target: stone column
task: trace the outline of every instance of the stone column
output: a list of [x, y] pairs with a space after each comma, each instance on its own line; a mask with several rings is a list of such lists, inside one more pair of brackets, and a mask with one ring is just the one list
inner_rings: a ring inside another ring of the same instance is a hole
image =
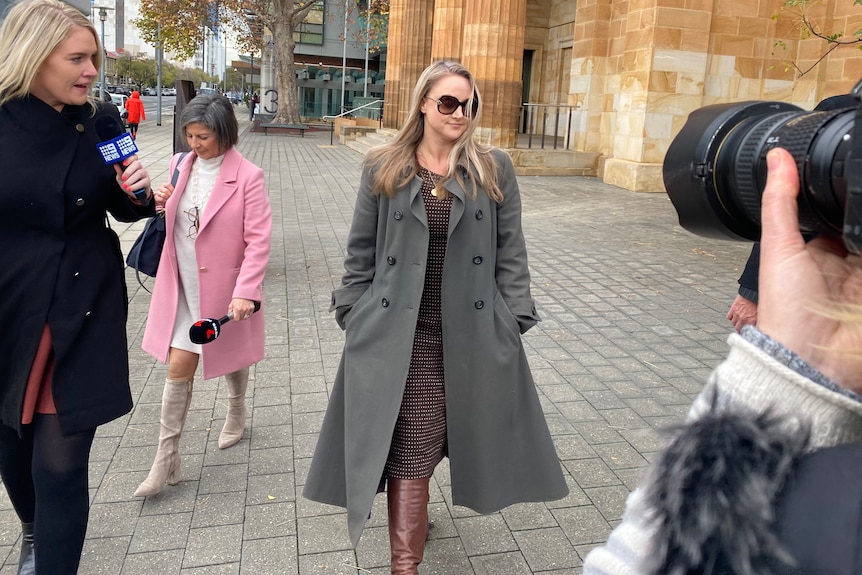
[[433, 30], [434, 0], [391, 0], [390, 5], [384, 113], [384, 125], [389, 128], [399, 129], [407, 117], [412, 90], [421, 73], [431, 62], [431, 50]]
[[[271, 34], [264, 34], [265, 44], [261, 55], [260, 72], [260, 110], [261, 114], [275, 114], [279, 105], [272, 100], [279, 97], [277, 93], [278, 88], [276, 78], [274, 59], [274, 48]], [[279, 101], [284, 105], [284, 99]]]
[[462, 47], [461, 38], [463, 19], [464, 0], [436, 0], [434, 12], [433, 37], [431, 49], [431, 61], [444, 60], [451, 60], [460, 62], [462, 57]]
[[628, 2], [618, 0], [612, 4], [612, 0], [579, 0], [575, 15], [569, 90], [567, 96], [567, 104], [576, 108], [573, 114], [572, 146], [574, 150], [607, 153], [612, 145], [609, 120], [615, 116], [614, 99], [607, 96], [616, 92], [619, 78], [615, 64], [621, 57], [610, 57], [609, 44], [619, 42], [620, 28], [624, 19]]
[[662, 162], [676, 125], [702, 103], [708, 67], [708, 54], [713, 6], [712, 0], [703, 0], [694, 8], [681, 8], [672, 0], [651, 0], [641, 5], [629, 4], [625, 45], [621, 66], [618, 107], [614, 127], [613, 157], [605, 162], [604, 177], [605, 182], [636, 191], [663, 191]]
[[521, 90], [526, 14], [526, 0], [464, 0], [462, 62], [475, 76], [483, 97], [483, 117], [481, 125], [476, 133], [481, 141], [503, 148], [513, 148], [517, 134], [517, 123], [521, 101]]
[[709, 69], [710, 36], [713, 31], [713, 0], [701, 0], [683, 9], [676, 0], [584, 0], [578, 4], [573, 47], [572, 76], [569, 103], [580, 107], [575, 116], [573, 140], [575, 150], [599, 152], [606, 156], [602, 174], [604, 181], [634, 191], [663, 191], [662, 162], [669, 143], [690, 112], [703, 104]]

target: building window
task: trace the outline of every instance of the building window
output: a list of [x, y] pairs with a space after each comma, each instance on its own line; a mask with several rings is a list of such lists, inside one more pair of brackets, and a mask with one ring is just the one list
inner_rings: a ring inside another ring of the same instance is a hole
[[323, 45], [324, 41], [323, 31], [324, 17], [324, 4], [323, 0], [318, 0], [308, 13], [304, 20], [294, 32], [294, 42], [304, 44]]

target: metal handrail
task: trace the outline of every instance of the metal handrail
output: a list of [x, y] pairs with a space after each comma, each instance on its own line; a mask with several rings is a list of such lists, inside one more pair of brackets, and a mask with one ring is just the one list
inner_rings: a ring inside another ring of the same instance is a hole
[[372, 101], [352, 109], [344, 111], [337, 115], [325, 115], [320, 119], [324, 120], [331, 119], [333, 120], [337, 118], [342, 117], [353, 112], [373, 105], [378, 103], [385, 102], [381, 98], [376, 100]]
[[[570, 149], [571, 142], [573, 114], [580, 110], [580, 105], [555, 104], [543, 103], [532, 103], [526, 102], [522, 104], [519, 121], [519, 132], [528, 135], [528, 148], [532, 148], [534, 135], [541, 138], [540, 148], [544, 149], [546, 136], [553, 140], [553, 149], [557, 149], [560, 144], [558, 139], [562, 138], [561, 146], [566, 150]], [[552, 134], [547, 133], [550, 126]]]
[[[330, 145], [334, 145], [334, 120], [352, 113], [357, 110], [363, 109], [376, 104], [384, 102], [381, 98], [352, 109], [344, 111], [337, 115], [326, 115], [322, 116], [321, 120], [331, 120], [330, 141]], [[380, 114], [379, 120], [382, 126], [382, 114]], [[384, 107], [374, 108], [382, 112], [383, 108]]]

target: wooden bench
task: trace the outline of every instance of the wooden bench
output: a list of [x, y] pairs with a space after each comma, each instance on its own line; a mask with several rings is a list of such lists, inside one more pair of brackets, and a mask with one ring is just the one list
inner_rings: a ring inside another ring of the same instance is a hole
[[298, 130], [303, 138], [304, 136], [304, 132], [309, 129], [309, 126], [305, 124], [272, 123], [271, 123], [261, 123], [260, 126], [264, 131], [266, 137], [268, 129], [287, 129]]

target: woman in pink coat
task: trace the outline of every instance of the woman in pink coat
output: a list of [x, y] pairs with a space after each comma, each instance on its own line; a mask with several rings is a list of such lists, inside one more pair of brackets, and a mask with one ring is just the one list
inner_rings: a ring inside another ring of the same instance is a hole
[[[230, 102], [220, 95], [200, 95], [190, 101], [182, 112], [181, 124], [192, 152], [180, 162], [176, 187], [164, 183], [155, 193], [157, 207], [164, 207], [167, 236], [158, 270], [143, 341], [143, 350], [169, 366], [163, 394], [158, 449], [150, 473], [134, 494], [138, 496], [155, 495], [166, 484], [175, 485], [179, 480], [179, 441], [191, 400], [193, 381], [199, 361], [202, 357], [204, 379], [226, 376], [229, 404], [226, 420], [218, 442], [220, 448], [230, 447], [242, 438], [246, 416], [245, 399], [250, 365], [264, 358], [264, 316], [254, 312], [256, 302], [262, 303], [262, 284], [270, 251], [271, 213], [262, 170], [242, 157], [235, 147], [238, 140], [238, 125]], [[219, 338], [203, 346], [189, 341], [189, 326], [202, 317], [218, 318], [231, 312], [233, 320], [223, 326]], [[171, 164], [172, 174], [181, 156], [175, 156]]]

